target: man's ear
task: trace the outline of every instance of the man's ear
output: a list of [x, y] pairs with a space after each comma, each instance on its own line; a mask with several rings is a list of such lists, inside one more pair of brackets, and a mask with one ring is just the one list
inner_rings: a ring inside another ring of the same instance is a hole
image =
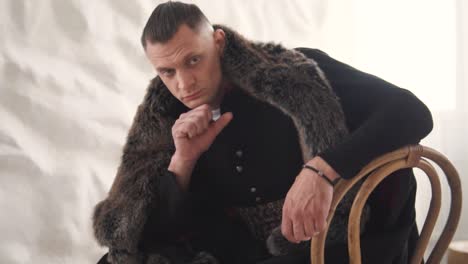
[[213, 33], [213, 35], [216, 47], [217, 48], [220, 55], [221, 57], [224, 52], [224, 48], [226, 43], [225, 32], [221, 29], [216, 29]]

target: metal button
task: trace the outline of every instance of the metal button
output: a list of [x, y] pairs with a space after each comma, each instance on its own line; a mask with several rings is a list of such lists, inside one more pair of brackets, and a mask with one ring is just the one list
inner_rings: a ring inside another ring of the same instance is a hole
[[240, 158], [240, 156], [241, 158], [243, 154], [242, 150], [237, 150], [236, 152], [236, 156]]
[[261, 198], [260, 197], [256, 197], [255, 200], [256, 202], [260, 202], [261, 200]]
[[236, 166], [236, 171], [240, 173], [243, 171], [243, 167], [241, 166]]
[[252, 193], [256, 192], [256, 188], [255, 187], [251, 187], [250, 190]]

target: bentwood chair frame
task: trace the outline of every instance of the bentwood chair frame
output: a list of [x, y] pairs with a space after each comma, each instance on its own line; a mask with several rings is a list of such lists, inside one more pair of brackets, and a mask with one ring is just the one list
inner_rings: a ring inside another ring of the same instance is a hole
[[[342, 180], [336, 185], [330, 211], [327, 221], [329, 224], [333, 217], [335, 209], [348, 190], [361, 179], [369, 175], [365, 180], [356, 196], [350, 212], [348, 226], [348, 249], [350, 264], [361, 264], [360, 237], [360, 218], [364, 205], [372, 191], [377, 187], [380, 182], [397, 170], [408, 168], [420, 168], [428, 177], [431, 185], [432, 195], [428, 213], [410, 263], [415, 264], [421, 263], [439, 214], [441, 203], [441, 186], [439, 176], [434, 168], [428, 160], [432, 161], [438, 165], [445, 174], [451, 193], [451, 201], [449, 215], [442, 232], [426, 263], [439, 263], [448, 247], [457, 227], [461, 213], [462, 201], [462, 195], [460, 179], [456, 170], [450, 161], [443, 155], [437, 151], [428, 147], [420, 145], [411, 145], [383, 155], [374, 160], [367, 165], [354, 177], [348, 180]], [[325, 241], [328, 228], [312, 239], [311, 248], [311, 264], [324, 264]]]

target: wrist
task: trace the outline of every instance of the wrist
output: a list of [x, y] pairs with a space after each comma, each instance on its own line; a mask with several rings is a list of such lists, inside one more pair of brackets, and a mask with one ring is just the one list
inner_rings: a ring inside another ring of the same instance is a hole
[[183, 164], [194, 164], [197, 162], [199, 157], [198, 156], [192, 157], [187, 157], [187, 156], [180, 153], [176, 151], [172, 156], [171, 159], [171, 163], [173, 162]]
[[181, 157], [177, 155], [173, 155], [169, 164], [168, 169], [170, 171], [176, 176], [176, 180], [181, 188], [184, 190], [187, 190], [190, 181], [191, 175], [196, 164], [197, 160], [195, 159], [188, 159]]
[[332, 188], [336, 185], [340, 178], [339, 174], [330, 166], [329, 167], [328, 163], [321, 158], [317, 156], [305, 164], [303, 165], [303, 169], [307, 170], [312, 171], [318, 176], [317, 181], [319, 178], [323, 178], [319, 180], [326, 181]]
[[339, 178], [334, 179], [336, 180], [331, 180], [323, 171], [319, 170], [311, 165], [305, 164], [303, 166], [303, 169], [307, 169], [312, 171], [322, 178], [322, 180], [324, 180], [333, 188], [337, 183], [339, 179]]
[[170, 162], [168, 169], [169, 170], [173, 172], [178, 176], [187, 176], [187, 174], [191, 174], [192, 171], [197, 161], [196, 159], [187, 159], [179, 156], [173, 155]]
[[334, 181], [337, 179], [341, 178], [339, 174], [324, 160], [319, 156], [316, 156], [311, 160], [306, 163], [306, 165], [312, 166], [321, 171], [331, 180]]

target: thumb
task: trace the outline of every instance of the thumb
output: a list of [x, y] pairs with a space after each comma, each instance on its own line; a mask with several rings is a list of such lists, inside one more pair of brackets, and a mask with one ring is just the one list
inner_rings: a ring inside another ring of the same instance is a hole
[[226, 112], [228, 113], [225, 113], [217, 120], [211, 124], [208, 130], [210, 130], [208, 131], [214, 135], [212, 136], [217, 136], [227, 125], [232, 120], [233, 116], [234, 115], [230, 112]]

